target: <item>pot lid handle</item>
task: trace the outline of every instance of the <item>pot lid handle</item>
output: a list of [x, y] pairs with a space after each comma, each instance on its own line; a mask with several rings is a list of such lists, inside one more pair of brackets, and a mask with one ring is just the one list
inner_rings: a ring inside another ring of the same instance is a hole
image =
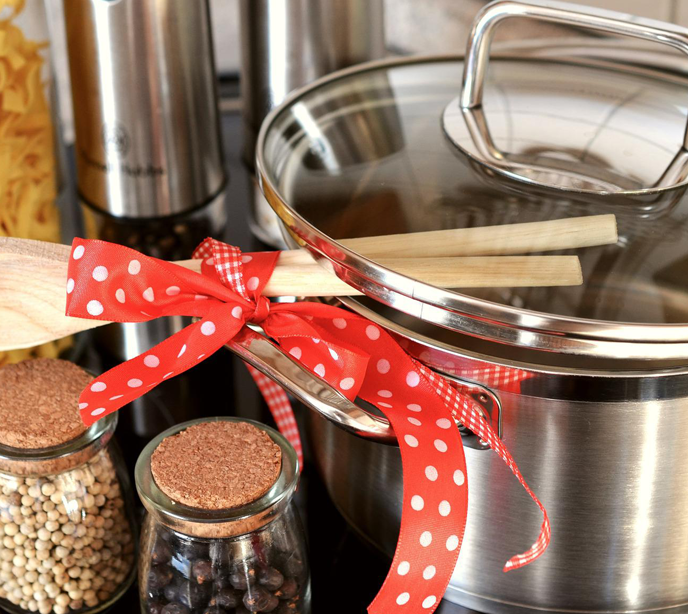
[[664, 172], [653, 185], [638, 187], [628, 178], [619, 175], [608, 169], [592, 168], [581, 162], [548, 157], [546, 166], [542, 164], [543, 156], [531, 159], [528, 155], [505, 153], [498, 148], [491, 136], [483, 108], [483, 94], [492, 43], [497, 26], [504, 20], [514, 17], [525, 17], [565, 26], [573, 26], [613, 35], [621, 35], [659, 43], [678, 50], [688, 55], [688, 29], [675, 25], [622, 13], [548, 0], [498, 0], [486, 6], [475, 18], [467, 48], [461, 96], [450, 103], [444, 112], [443, 123], [445, 131], [454, 144], [472, 157], [494, 170], [528, 182], [551, 187], [598, 193], [623, 193], [652, 192], [674, 187], [688, 178], [688, 124], [684, 130], [682, 146]]

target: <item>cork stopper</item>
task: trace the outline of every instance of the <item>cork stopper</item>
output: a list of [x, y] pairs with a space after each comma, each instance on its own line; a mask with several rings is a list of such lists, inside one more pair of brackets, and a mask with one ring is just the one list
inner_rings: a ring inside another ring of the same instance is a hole
[[273, 486], [280, 474], [282, 459], [281, 449], [265, 432], [248, 423], [237, 422], [214, 421], [197, 424], [163, 440], [151, 456], [151, 470], [157, 486], [171, 499], [195, 508], [210, 510], [230, 509], [246, 505], [260, 498]]
[[79, 416], [78, 403], [79, 395], [93, 378], [73, 363], [56, 359], [41, 358], [25, 361], [0, 368], [0, 444], [20, 449], [43, 449], [63, 444], [82, 435], [87, 430]]

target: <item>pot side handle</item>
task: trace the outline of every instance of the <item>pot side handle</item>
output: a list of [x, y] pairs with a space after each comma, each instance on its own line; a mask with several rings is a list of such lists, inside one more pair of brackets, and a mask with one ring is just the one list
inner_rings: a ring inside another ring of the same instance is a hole
[[[396, 437], [391, 426], [386, 418], [374, 415], [350, 401], [326, 382], [313, 374], [296, 361], [270, 340], [248, 328], [229, 343], [227, 347], [245, 361], [275, 381], [302, 402], [332, 422], [354, 435], [385, 445], [397, 445]], [[486, 419], [488, 419], [501, 437], [501, 404], [495, 394], [481, 385], [452, 378], [461, 384], [462, 391], [471, 395], [482, 408]], [[478, 449], [487, 449], [487, 445], [462, 425], [458, 425], [467, 446]]]

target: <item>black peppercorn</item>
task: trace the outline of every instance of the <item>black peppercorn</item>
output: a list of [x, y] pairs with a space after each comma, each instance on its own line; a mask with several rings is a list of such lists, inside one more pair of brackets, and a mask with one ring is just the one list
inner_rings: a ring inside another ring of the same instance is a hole
[[194, 562], [191, 569], [192, 577], [200, 584], [206, 583], [212, 581], [213, 573], [212, 564], [210, 560], [201, 560]]
[[273, 595], [272, 595], [268, 603], [262, 610], [262, 612], [272, 612], [276, 610], [280, 603], [279, 599]]
[[224, 588], [218, 591], [214, 597], [210, 600], [209, 605], [216, 605], [224, 609], [231, 609], [236, 607], [239, 603], [239, 595], [231, 589]]
[[189, 609], [183, 605], [178, 603], [170, 603], [165, 606], [162, 610], [162, 614], [190, 614]]
[[229, 577], [225, 574], [226, 575], [218, 575], [215, 579], [213, 584], [215, 592], [218, 592], [223, 589], [231, 587], [230, 581]]
[[149, 569], [147, 586], [150, 591], [157, 591], [163, 588], [170, 583], [173, 577], [173, 572], [166, 566], [154, 566]]
[[298, 584], [294, 578], [287, 578], [278, 590], [274, 592], [274, 595], [283, 600], [287, 600], [292, 598], [296, 596], [299, 589]]
[[255, 569], [247, 569], [238, 569], [230, 575], [230, 582], [233, 587], [239, 590], [245, 590], [254, 585], [256, 581], [256, 573]]
[[276, 614], [298, 614], [300, 611], [297, 601], [293, 600], [292, 601], [282, 602], [276, 611]]
[[148, 614], [162, 614], [164, 606], [162, 603], [156, 601], [152, 601], [147, 604], [147, 610]]
[[266, 590], [259, 586], [254, 586], [245, 593], [243, 600], [244, 606], [251, 612], [261, 612], [271, 603], [272, 595]]
[[171, 551], [169, 546], [164, 540], [158, 539], [155, 544], [151, 552], [151, 559], [153, 563], [157, 564], [161, 564], [168, 563], [171, 557]]
[[203, 611], [203, 614], [224, 614], [224, 610], [216, 606], [211, 606], [209, 607]]
[[305, 567], [303, 562], [298, 556], [294, 555], [290, 555], [286, 559], [284, 563], [283, 568], [286, 574], [290, 576], [299, 577], [303, 574]]
[[200, 585], [193, 581], [185, 581], [179, 585], [177, 600], [181, 603], [189, 608], [194, 609], [205, 606], [209, 600], [211, 592], [211, 585], [207, 584]]
[[275, 591], [281, 587], [284, 581], [284, 577], [282, 573], [273, 567], [260, 568], [257, 576], [259, 584], [271, 591]]
[[170, 602], [176, 601], [178, 598], [178, 587], [175, 583], [171, 583], [164, 587], [164, 595], [166, 600]]

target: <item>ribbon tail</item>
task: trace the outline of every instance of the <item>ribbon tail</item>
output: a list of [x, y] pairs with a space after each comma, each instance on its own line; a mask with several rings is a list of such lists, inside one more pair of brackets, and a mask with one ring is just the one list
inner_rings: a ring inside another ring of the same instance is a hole
[[424, 375], [429, 379], [435, 387], [435, 391], [451, 410], [454, 418], [459, 421], [489, 445], [505, 463], [543, 514], [543, 520], [538, 537], [534, 544], [524, 553], [515, 555], [506, 562], [503, 571], [508, 572], [522, 567], [532, 562], [541, 556], [547, 549], [551, 541], [551, 526], [545, 507], [528, 485], [518, 467], [515, 461], [503, 442], [484, 418], [473, 402], [469, 397], [460, 394], [444, 379], [420, 363], [415, 363]]
[[404, 386], [396, 386], [392, 396], [386, 388], [376, 392], [377, 399], [363, 397], [386, 413], [396, 434], [401, 453], [404, 486], [400, 534], [390, 571], [380, 591], [367, 610], [371, 614], [388, 614], [395, 611], [424, 612], [432, 613], [439, 605], [450, 581], [457, 562], [466, 524], [468, 501], [465, 456], [460, 432], [455, 427], [449, 408], [438, 402], [431, 383], [419, 373], [408, 356], [401, 354], [393, 357], [389, 345], [387, 351], [397, 371], [401, 371]]
[[231, 305], [218, 303], [211, 306], [206, 316], [200, 321], [191, 324], [146, 352], [111, 369], [95, 379], [81, 394], [79, 407], [82, 420], [88, 427], [104, 416], [114, 412], [147, 392], [167, 379], [180, 374], [194, 366], [219, 349], [238, 333], [244, 321], [230, 317]]
[[245, 362], [248, 370], [260, 391], [277, 425], [280, 432], [286, 438], [296, 451], [300, 466], [303, 468], [303, 454], [302, 445], [298, 428], [291, 404], [287, 395], [283, 388], [271, 379], [254, 367]]

